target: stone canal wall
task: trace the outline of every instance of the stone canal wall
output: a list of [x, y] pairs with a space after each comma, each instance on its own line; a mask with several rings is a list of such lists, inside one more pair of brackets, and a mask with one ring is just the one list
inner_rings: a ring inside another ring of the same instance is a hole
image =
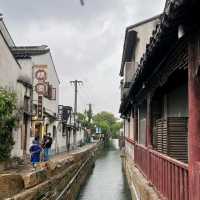
[[11, 200], [70, 200], [75, 200], [79, 192], [81, 187], [84, 183], [91, 172], [94, 166], [95, 162], [95, 155], [101, 147], [101, 145], [93, 144], [82, 148], [78, 151], [70, 154], [65, 154], [58, 156], [51, 160], [45, 163], [40, 163], [37, 167], [36, 171], [29, 172], [23, 173], [14, 173], [0, 174], [0, 200], [6, 199]]
[[128, 183], [131, 194], [133, 200], [160, 200], [159, 196], [158, 195], [153, 188], [141, 173], [136, 167], [134, 161], [126, 153], [122, 152], [121, 156], [122, 160], [123, 168], [125, 174], [127, 178]]

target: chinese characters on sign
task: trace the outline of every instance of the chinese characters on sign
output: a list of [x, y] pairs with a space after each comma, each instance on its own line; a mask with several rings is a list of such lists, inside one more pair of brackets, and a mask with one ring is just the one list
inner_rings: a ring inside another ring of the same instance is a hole
[[36, 65], [35, 68], [35, 78], [36, 80], [35, 89], [38, 95], [38, 104], [37, 111], [38, 119], [42, 119], [43, 117], [43, 95], [44, 97], [46, 90], [47, 92], [47, 86], [46, 82], [47, 78], [47, 74], [46, 69], [47, 71], [47, 65]]
[[38, 118], [41, 119], [43, 118], [43, 96], [38, 96], [38, 113], [37, 111], [38, 115]]
[[60, 105], [58, 107], [58, 117], [59, 121], [61, 121], [65, 123], [69, 123], [67, 124], [71, 123], [68, 121], [72, 121], [69, 119], [71, 119], [72, 109], [72, 107]]
[[45, 82], [47, 79], [47, 75], [45, 69], [40, 69], [36, 71], [35, 76], [38, 81]]
[[60, 105], [58, 107], [58, 120], [61, 121], [62, 121], [63, 113], [63, 107], [64, 106]]
[[70, 118], [71, 118], [72, 111], [72, 107], [67, 106], [63, 106], [63, 121], [67, 123]]
[[44, 95], [46, 91], [46, 84], [42, 83], [37, 83], [35, 87], [36, 92], [40, 95]]

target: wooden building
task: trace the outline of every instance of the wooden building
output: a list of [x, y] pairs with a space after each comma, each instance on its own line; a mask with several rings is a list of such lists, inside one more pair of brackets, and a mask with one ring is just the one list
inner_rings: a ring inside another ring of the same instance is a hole
[[[136, 69], [130, 71], [131, 77], [126, 85], [124, 81], [122, 83], [122, 96], [120, 108], [121, 117], [124, 118], [125, 150], [129, 158], [133, 159], [137, 167], [160, 195], [161, 199], [178, 200], [200, 200], [200, 136], [199, 132], [200, 128], [200, 21], [199, 14], [200, 2], [197, 0], [167, 0], [164, 11], [149, 38], [148, 43], [145, 42], [145, 48], [141, 56]], [[141, 40], [137, 41], [137, 31], [133, 30], [132, 27], [127, 27], [124, 49], [122, 61], [121, 77], [127, 68], [123, 67], [130, 61], [134, 63], [139, 51], [136, 51], [138, 44]]]

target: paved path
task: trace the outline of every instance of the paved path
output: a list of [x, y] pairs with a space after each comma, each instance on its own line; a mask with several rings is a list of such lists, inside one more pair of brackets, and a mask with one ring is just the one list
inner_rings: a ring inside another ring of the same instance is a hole
[[[25, 161], [25, 164], [23, 164], [16, 167], [18, 168], [8, 169], [10, 170], [5, 170], [2, 172], [0, 172], [0, 174], [5, 174], [9, 173], [16, 174], [16, 173], [20, 174], [24, 174], [32, 172], [34, 168], [33, 167], [30, 161]], [[69, 157], [74, 154], [79, 153], [86, 150], [87, 149], [91, 147], [96, 144], [87, 144], [89, 145], [85, 145], [69, 152], [63, 152], [59, 154], [52, 156], [50, 160], [54, 161], [58, 161], [63, 159], [69, 156]]]

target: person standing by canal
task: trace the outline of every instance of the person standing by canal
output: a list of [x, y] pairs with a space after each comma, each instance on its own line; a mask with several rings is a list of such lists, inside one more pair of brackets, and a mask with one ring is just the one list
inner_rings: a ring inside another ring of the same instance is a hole
[[36, 166], [34, 165], [40, 162], [40, 154], [42, 150], [41, 146], [40, 145], [38, 140], [37, 139], [36, 137], [33, 141], [31, 146], [29, 150], [31, 155], [31, 162], [34, 168]]
[[51, 148], [51, 147], [53, 140], [50, 133], [48, 133], [48, 134], [44, 136], [43, 142], [43, 146], [42, 144], [44, 151], [44, 161], [48, 161], [49, 160], [49, 156]]

